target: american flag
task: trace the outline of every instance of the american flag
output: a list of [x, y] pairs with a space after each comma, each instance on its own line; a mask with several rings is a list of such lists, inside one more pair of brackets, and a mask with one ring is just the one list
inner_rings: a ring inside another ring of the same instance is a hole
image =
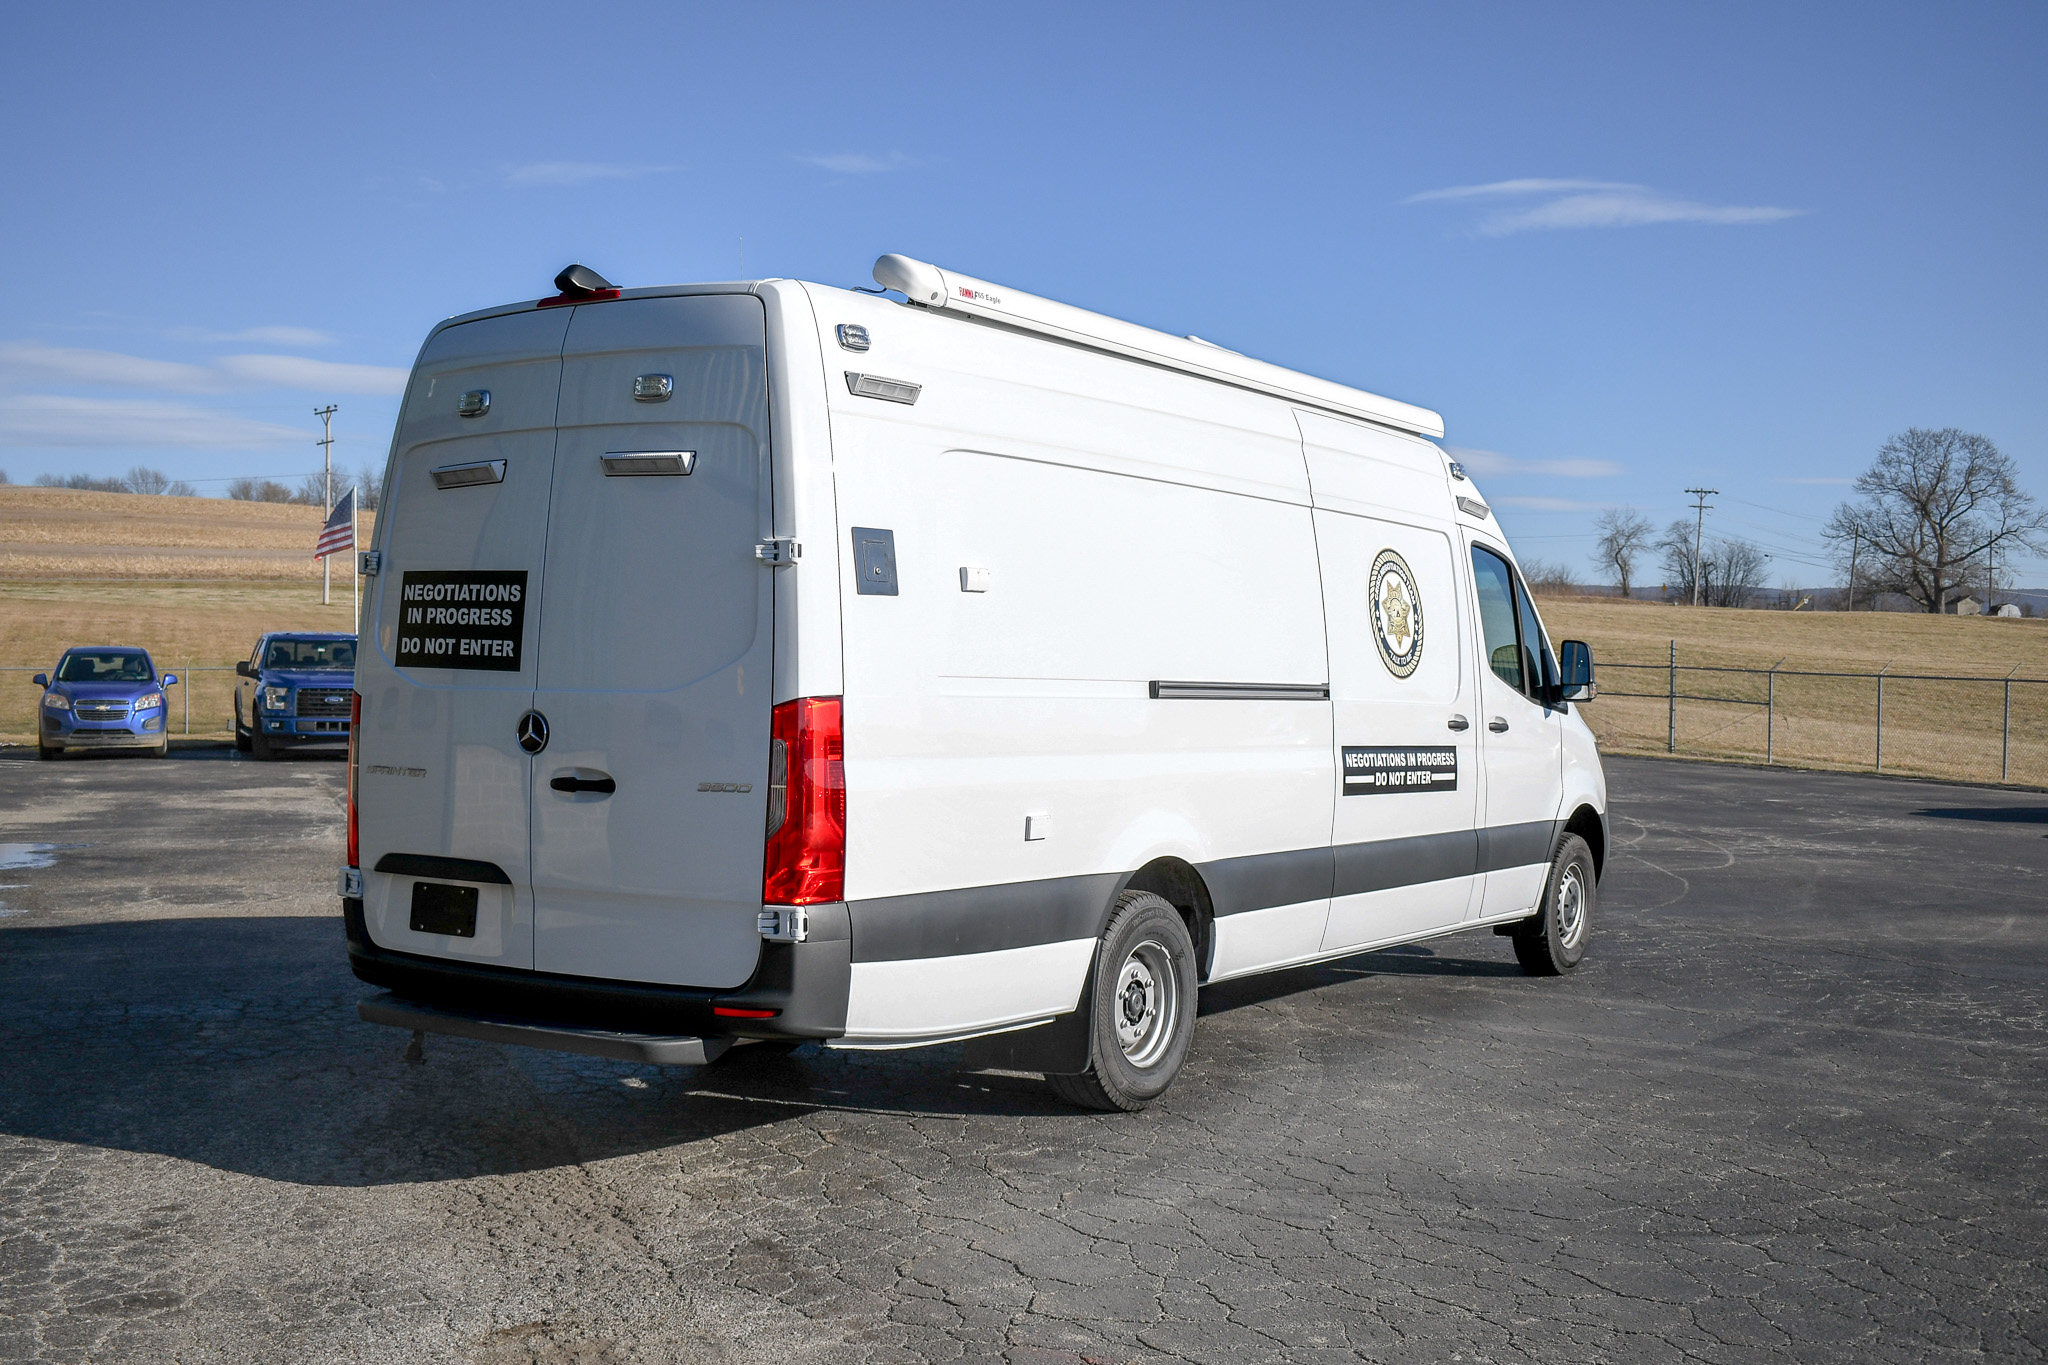
[[355, 491], [353, 487], [335, 505], [322, 528], [312, 556], [322, 558], [333, 553], [353, 549], [355, 544], [354, 525], [354, 503]]

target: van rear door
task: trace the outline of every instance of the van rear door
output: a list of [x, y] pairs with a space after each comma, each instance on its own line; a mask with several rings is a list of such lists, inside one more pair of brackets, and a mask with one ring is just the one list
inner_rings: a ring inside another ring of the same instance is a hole
[[531, 767], [534, 966], [542, 971], [630, 981], [727, 988], [744, 983], [756, 968], [771, 711], [772, 577], [754, 553], [771, 523], [764, 311], [752, 295], [627, 299], [577, 307], [567, 335], [538, 639], [535, 708], [549, 721], [550, 742]]
[[[536, 673], [534, 638], [556, 442], [555, 418], [568, 309], [487, 318], [445, 328], [429, 340], [411, 379], [382, 506], [382, 567], [371, 603], [371, 631], [357, 675], [365, 706], [359, 735], [361, 848], [367, 925], [375, 942], [397, 950], [525, 968], [532, 967], [528, 810], [532, 761], [517, 741], [520, 721], [531, 705]], [[474, 921], [465, 922], [470, 889], [476, 893]], [[414, 889], [456, 883], [452, 893]]]

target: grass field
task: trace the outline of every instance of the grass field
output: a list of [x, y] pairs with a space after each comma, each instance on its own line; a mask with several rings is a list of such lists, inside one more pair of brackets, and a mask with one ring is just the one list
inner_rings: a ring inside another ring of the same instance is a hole
[[[1775, 761], [1816, 767], [1871, 768], [1876, 764], [1877, 683], [1871, 679], [1780, 676], [1773, 687], [1764, 676], [1707, 673], [1713, 666], [1822, 672], [1921, 674], [2021, 679], [2011, 689], [2011, 749], [2004, 744], [2005, 688], [2002, 683], [1924, 682], [1888, 677], [1884, 689], [1884, 769], [1995, 782], [2009, 763], [2010, 781], [2048, 786], [2048, 621], [1874, 613], [1798, 613], [1699, 608], [1596, 598], [1539, 598], [1547, 627], [1555, 637], [1585, 639], [1594, 649], [1602, 696], [1583, 710], [1607, 752], [1662, 753], [1666, 751], [1670, 647], [1677, 641], [1679, 693], [1742, 698], [1759, 703], [1774, 695], [1768, 725], [1763, 705], [1679, 701], [1677, 752], [1746, 761], [1763, 760], [1768, 739]], [[1655, 698], [1623, 697], [1618, 692], [1652, 692]], [[1617, 667], [1627, 663], [1654, 665], [1651, 670]]]
[[[324, 516], [317, 507], [0, 486], [0, 665], [47, 671], [64, 647], [75, 644], [136, 644], [148, 649], [160, 667], [183, 673], [191, 665], [231, 667], [266, 629], [348, 630], [352, 624], [352, 561], [336, 556], [331, 606], [320, 605], [320, 565], [309, 553]], [[188, 690], [193, 734], [226, 734], [231, 722], [232, 672], [201, 672], [171, 694], [173, 734], [183, 734]], [[0, 739], [32, 742], [39, 692], [22, 672], [0, 672]], [[367, 538], [372, 519], [364, 517], [358, 527]]]
[[[2007, 758], [2012, 781], [2048, 786], [2048, 621], [1882, 614], [1743, 611], [1565, 596], [1540, 599], [1552, 636], [1587, 640], [1596, 652], [1603, 696], [1583, 709], [1606, 750], [1662, 754], [1666, 741], [1669, 649], [1677, 641], [1680, 693], [1764, 700], [1770, 688], [1764, 677], [1705, 673], [1706, 666], [1868, 673], [1970, 675], [2041, 680], [2012, 687], [2011, 751], [2002, 743], [2006, 692], [2000, 683], [1930, 683], [1891, 678], [1885, 685], [1885, 770], [1996, 781]], [[332, 606], [319, 603], [319, 567], [309, 554], [322, 514], [313, 507], [0, 486], [0, 664], [47, 670], [65, 645], [84, 643], [140, 643], [166, 668], [230, 667], [265, 629], [348, 629], [352, 565], [337, 561]], [[1869, 679], [1778, 677], [1768, 729], [1776, 760], [1813, 766], [1874, 767], [1877, 685]], [[1763, 759], [1767, 724], [1762, 706], [1683, 701], [1678, 706], [1678, 752], [1731, 759]], [[230, 723], [231, 672], [193, 673], [190, 689], [192, 734], [225, 734]], [[32, 740], [37, 693], [25, 672], [0, 673], [0, 739]], [[173, 733], [183, 732], [186, 697], [173, 695]]]

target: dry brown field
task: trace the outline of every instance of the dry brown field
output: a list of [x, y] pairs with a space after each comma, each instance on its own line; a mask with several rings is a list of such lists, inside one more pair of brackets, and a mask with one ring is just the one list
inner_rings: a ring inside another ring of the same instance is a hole
[[[336, 556], [331, 605], [321, 606], [320, 565], [309, 554], [323, 517], [319, 509], [305, 506], [0, 486], [0, 665], [24, 670], [0, 672], [0, 741], [33, 742], [37, 691], [29, 681], [32, 671], [48, 670], [64, 647], [76, 644], [135, 644], [148, 649], [160, 667], [182, 673], [194, 665], [225, 670], [267, 629], [347, 630], [352, 625], [352, 562]], [[171, 692], [173, 734], [183, 734], [188, 699], [193, 735], [225, 735], [231, 723], [232, 674], [223, 671], [193, 673], [188, 687]], [[366, 538], [373, 520], [366, 515], [358, 526]]]
[[[1552, 635], [1588, 640], [1600, 665], [1602, 697], [1583, 709], [1605, 749], [1614, 752], [1666, 752], [1670, 642], [1677, 641], [1681, 694], [1775, 701], [1769, 709], [1726, 702], [1682, 701], [1678, 704], [1677, 753], [1743, 761], [1774, 760], [1808, 766], [1869, 769], [1876, 765], [1876, 683], [1868, 678], [1802, 678], [1791, 671], [2015, 677], [2007, 743], [2006, 687], [2000, 682], [1923, 682], [1893, 675], [1885, 684], [1884, 768], [1891, 772], [2048, 785], [2048, 621], [1881, 614], [1725, 610], [1565, 595], [1541, 600]], [[322, 514], [303, 506], [0, 486], [0, 665], [45, 670], [70, 643], [134, 643], [148, 648], [162, 667], [222, 669], [190, 675], [191, 733], [222, 736], [230, 724], [232, 665], [265, 629], [348, 629], [351, 619], [349, 567], [337, 562], [332, 606], [320, 605], [319, 566], [309, 554]], [[0, 672], [0, 742], [32, 740], [36, 694], [25, 672]], [[1767, 669], [1784, 668], [1773, 687], [1763, 676], [1707, 672], [1709, 666]], [[173, 695], [174, 733], [183, 733], [186, 697]]]
[[[1668, 659], [1675, 640], [1679, 665], [1676, 688], [1682, 695], [1737, 698], [1763, 705], [1681, 700], [1677, 705], [1677, 753], [1741, 761], [1773, 760], [1803, 766], [1869, 770], [1877, 767], [1877, 683], [1870, 677], [1799, 677], [1792, 671], [2017, 679], [2011, 688], [2010, 743], [2006, 737], [2006, 686], [2001, 682], [1922, 681], [1891, 675], [1884, 684], [1884, 771], [1973, 780], [2048, 785], [2048, 620], [1874, 613], [1824, 613], [1715, 609], [1588, 597], [1548, 597], [1539, 603], [1552, 636], [1587, 640], [1595, 655], [1602, 695], [1583, 709], [1605, 751], [1664, 754], [1670, 716]], [[1715, 673], [1710, 668], [1770, 669], [1783, 668], [1774, 684], [1763, 675]], [[1617, 695], [1626, 692], [1657, 694], [1648, 698]]]

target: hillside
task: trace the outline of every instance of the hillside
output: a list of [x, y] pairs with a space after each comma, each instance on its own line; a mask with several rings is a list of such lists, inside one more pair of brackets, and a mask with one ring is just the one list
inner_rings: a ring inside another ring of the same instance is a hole
[[[0, 581], [75, 579], [319, 581], [321, 568], [309, 553], [325, 516], [317, 507], [204, 498], [186, 498], [0, 485]], [[375, 515], [359, 519], [359, 532], [367, 539]]]

